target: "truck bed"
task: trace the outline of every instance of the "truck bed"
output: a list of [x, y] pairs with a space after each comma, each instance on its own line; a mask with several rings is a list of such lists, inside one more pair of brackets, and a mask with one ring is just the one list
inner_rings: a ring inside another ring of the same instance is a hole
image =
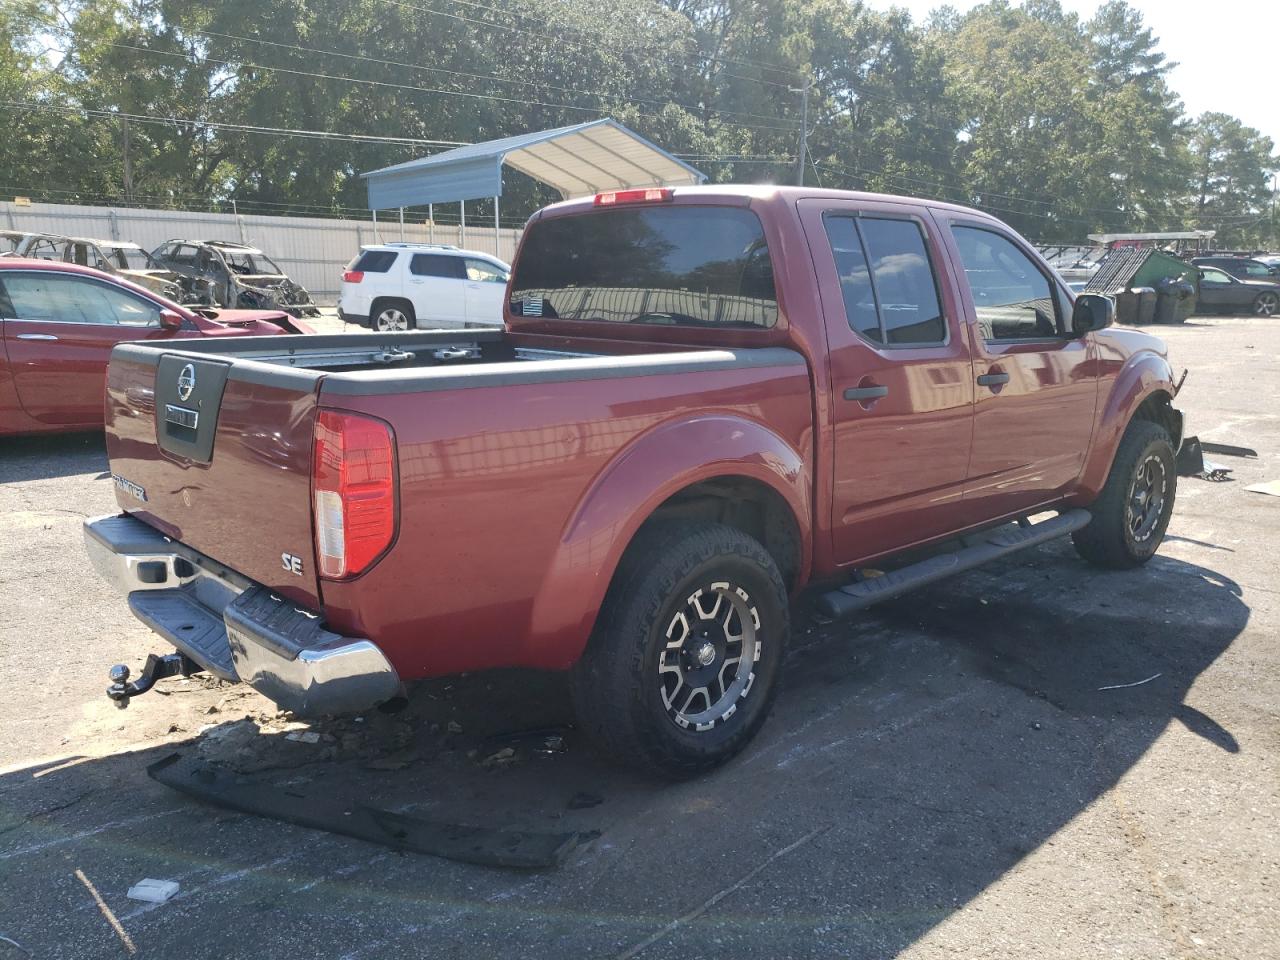
[[[808, 368], [799, 353], [783, 348], [694, 349], [621, 341], [585, 341], [496, 330], [254, 338], [219, 343], [125, 344], [115, 348], [108, 373], [107, 442], [120, 508], [188, 547], [321, 615], [341, 633], [376, 638], [404, 678], [500, 664], [563, 665], [565, 652], [546, 637], [572, 645], [589, 624], [561, 622], [555, 608], [534, 609], [552, 566], [601, 562], [569, 540], [597, 520], [592, 492], [605, 474], [639, 464], [660, 474], [646, 494], [658, 493], [685, 453], [714, 458], [697, 424], [729, 416], [782, 435], [780, 447], [804, 451], [812, 441], [812, 396]], [[316, 416], [324, 408], [376, 417], [391, 427], [396, 449], [398, 535], [387, 555], [355, 579], [329, 580], [317, 576], [313, 536], [312, 465]], [[662, 456], [645, 455], [644, 438], [679, 425]], [[188, 372], [198, 384], [184, 401], [181, 382]], [[530, 628], [512, 636], [513, 617]]]

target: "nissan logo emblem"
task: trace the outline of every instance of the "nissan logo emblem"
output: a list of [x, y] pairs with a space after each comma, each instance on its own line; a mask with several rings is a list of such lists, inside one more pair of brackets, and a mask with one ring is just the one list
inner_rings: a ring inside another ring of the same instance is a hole
[[196, 375], [194, 365], [189, 363], [182, 368], [177, 380], [177, 388], [178, 398], [182, 401], [187, 401], [190, 397], [196, 384]]

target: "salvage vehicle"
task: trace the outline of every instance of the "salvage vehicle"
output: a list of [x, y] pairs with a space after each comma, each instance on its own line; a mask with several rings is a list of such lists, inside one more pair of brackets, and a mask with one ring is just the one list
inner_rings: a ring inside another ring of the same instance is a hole
[[511, 267], [493, 256], [448, 245], [399, 242], [364, 246], [344, 271], [338, 303], [338, 318], [383, 332], [419, 328], [502, 327], [504, 295]]
[[282, 310], [295, 317], [318, 317], [320, 313], [306, 289], [293, 282], [262, 250], [241, 244], [219, 241], [195, 241], [174, 239], [167, 241], [153, 251], [152, 255], [159, 264], [181, 276], [207, 284], [207, 305], [241, 309], [267, 309]]
[[103, 399], [107, 365], [113, 347], [124, 341], [139, 340], [157, 344], [170, 344], [191, 338], [219, 338], [309, 333], [311, 328], [279, 311], [232, 311], [192, 310], [119, 276], [65, 262], [8, 257], [0, 259], [0, 436], [95, 429], [103, 426]]
[[135, 243], [125, 241], [70, 238], [65, 241], [62, 258], [66, 261], [89, 267], [126, 278], [171, 300], [181, 303], [198, 305], [208, 302], [207, 281], [193, 281], [161, 267], [152, 256]]
[[61, 260], [66, 242], [68, 238], [58, 235], [34, 232], [24, 232], [12, 231], [7, 233], [12, 243], [16, 234], [16, 244], [11, 255], [25, 258], [49, 260]]
[[1120, 570], [1147, 563], [1161, 542], [1173, 508], [1183, 421], [1164, 344], [1146, 333], [1114, 327], [1111, 299], [1071, 293], [1026, 241], [991, 215], [933, 201], [815, 189], [731, 186], [616, 191], [554, 205], [536, 213], [524, 233], [508, 289], [504, 329], [117, 346], [107, 383], [107, 445], [120, 513], [86, 522], [86, 545], [96, 569], [126, 595], [132, 612], [179, 652], [151, 656], [137, 680], [123, 663], [111, 668], [108, 695], [122, 706], [163, 677], [200, 670], [248, 684], [299, 716], [361, 711], [396, 699], [409, 680], [505, 666], [567, 671], [581, 727], [614, 757], [664, 775], [691, 776], [722, 763], [746, 746], [770, 711], [789, 638], [789, 597], [812, 584], [822, 611], [833, 618], [1065, 534], [1089, 563]]
[[0, 257], [7, 257], [16, 255], [23, 242], [29, 234], [25, 231], [11, 230], [0, 230]]
[[1205, 311], [1232, 313], [1251, 313], [1258, 316], [1268, 317], [1280, 314], [1280, 280], [1241, 279], [1215, 267], [1201, 266], [1199, 272], [1198, 309]]

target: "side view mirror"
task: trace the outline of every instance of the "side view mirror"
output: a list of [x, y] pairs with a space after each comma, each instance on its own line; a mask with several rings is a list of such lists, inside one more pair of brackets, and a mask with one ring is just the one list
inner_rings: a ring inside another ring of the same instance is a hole
[[167, 330], [177, 330], [181, 328], [183, 324], [183, 317], [175, 311], [168, 309], [161, 309], [159, 317], [159, 322], [161, 327]]
[[1114, 299], [1101, 295], [1084, 293], [1077, 296], [1072, 313], [1072, 332], [1074, 336], [1081, 337], [1088, 333], [1106, 328], [1114, 322], [1116, 309]]

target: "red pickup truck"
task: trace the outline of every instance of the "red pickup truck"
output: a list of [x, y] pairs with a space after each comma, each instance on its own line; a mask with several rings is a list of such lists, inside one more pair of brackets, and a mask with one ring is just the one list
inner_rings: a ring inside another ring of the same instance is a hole
[[139, 680], [117, 665], [108, 694], [123, 705], [161, 676], [198, 669], [246, 682], [299, 715], [361, 710], [398, 697], [406, 680], [503, 666], [567, 670], [581, 725], [617, 757], [669, 775], [689, 775], [723, 762], [753, 737], [770, 708], [788, 638], [788, 596], [817, 583], [826, 613], [840, 617], [898, 593], [1067, 533], [1091, 563], [1122, 569], [1148, 561], [1161, 541], [1173, 506], [1183, 421], [1163, 343], [1141, 332], [1113, 327], [1110, 299], [1072, 294], [1029, 244], [996, 219], [971, 209], [898, 197], [792, 188], [727, 186], [627, 191], [551, 205], [530, 220], [512, 271], [503, 330], [421, 332], [121, 345], [112, 353], [107, 390], [107, 445], [121, 514], [88, 522], [85, 537], [96, 567], [125, 593], [134, 613], [179, 650], [150, 660]]
[[212, 310], [187, 308], [135, 283], [99, 270], [64, 262], [6, 257], [0, 260], [0, 436], [98, 429], [103, 424], [103, 389], [110, 352], [116, 344], [134, 339], [166, 344], [176, 339], [310, 333], [312, 328], [278, 310]]

